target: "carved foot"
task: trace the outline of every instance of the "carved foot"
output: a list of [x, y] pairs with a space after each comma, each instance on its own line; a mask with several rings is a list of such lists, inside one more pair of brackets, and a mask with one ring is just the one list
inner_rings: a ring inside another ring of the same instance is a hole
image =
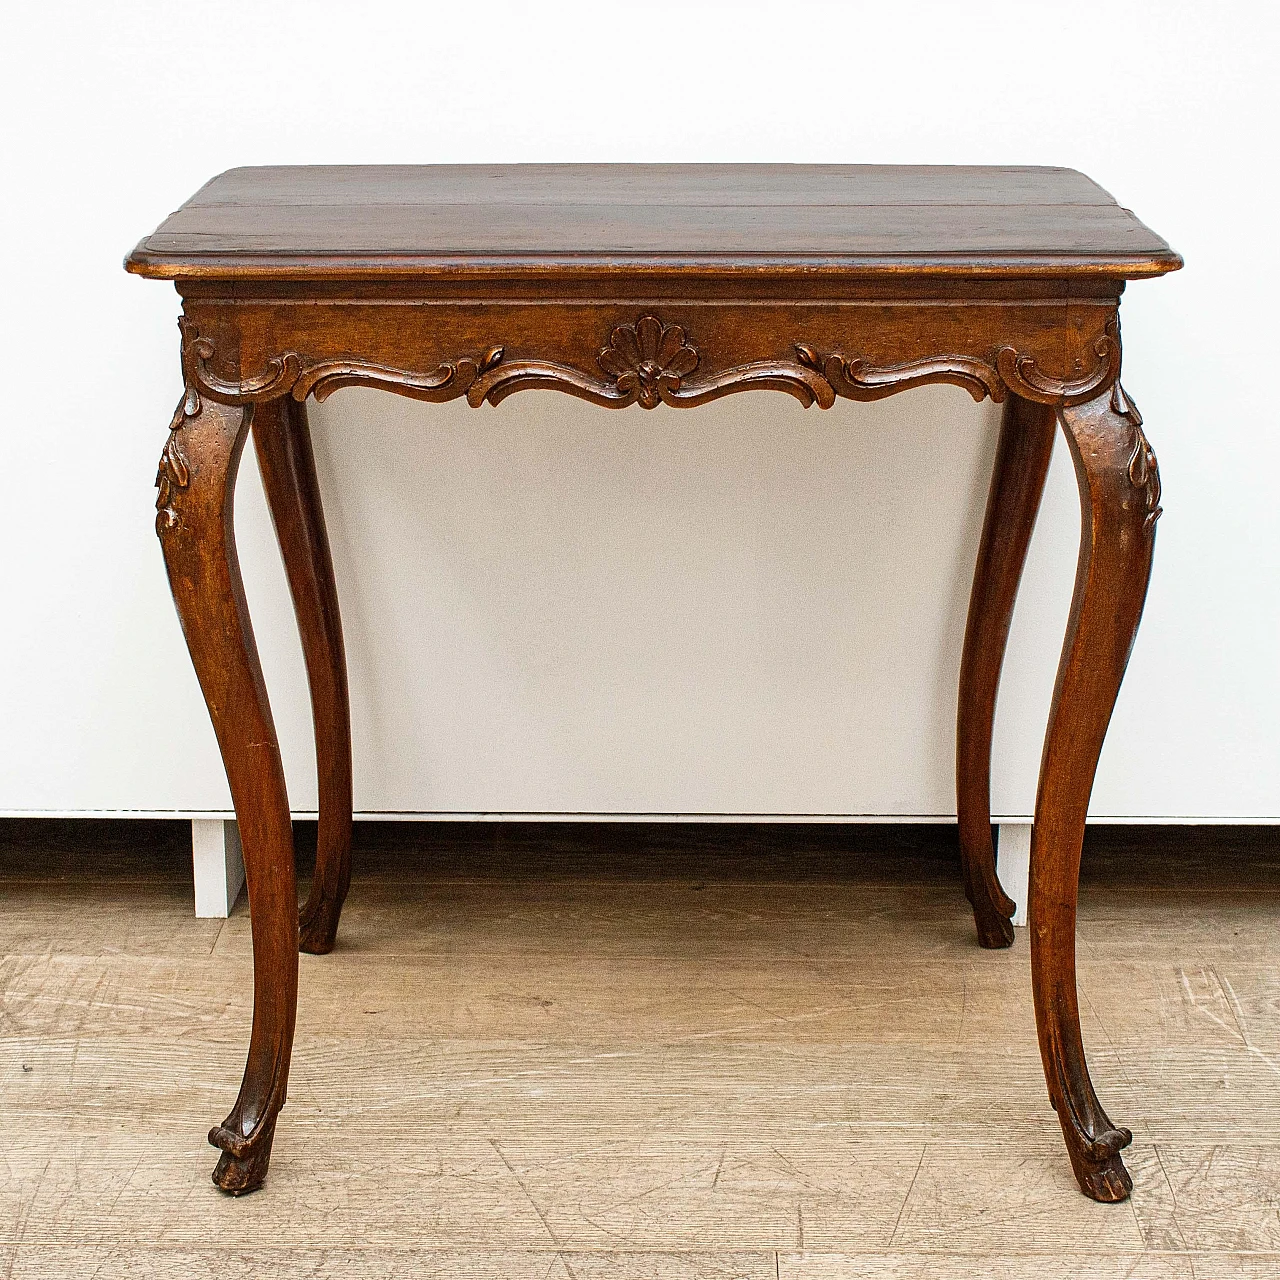
[[1063, 1131], [1074, 1173], [1083, 1194], [1096, 1201], [1106, 1203], [1120, 1202], [1128, 1198], [1132, 1189], [1132, 1179], [1118, 1153], [1132, 1142], [1132, 1133], [1127, 1129], [1113, 1126], [1105, 1129], [1097, 1138], [1091, 1138], [1074, 1130], [1069, 1123], [1063, 1122]]
[[221, 1149], [222, 1153], [212, 1176], [213, 1182], [222, 1190], [234, 1196], [249, 1194], [262, 1186], [267, 1173], [275, 1130], [275, 1118], [263, 1123], [247, 1140], [222, 1126], [216, 1127], [209, 1132], [209, 1144]]
[[1153, 453], [1143, 434], [1139, 416], [1117, 383], [1095, 400], [1061, 408], [1059, 414], [1072, 454], [1082, 499], [1082, 537], [1075, 592], [1045, 743], [1032, 835], [1029, 906], [1032, 971], [1037, 1026], [1050, 1097], [1055, 1104], [1075, 1175], [1084, 1194], [1097, 1201], [1114, 1202], [1127, 1198], [1133, 1185], [1118, 1153], [1132, 1140], [1129, 1131], [1113, 1125], [1101, 1106], [1090, 1079], [1080, 1027], [1075, 954], [1079, 872], [1086, 814], [1098, 759], [1140, 619], [1152, 563], [1154, 524], [1159, 514], [1159, 482]]
[[299, 915], [299, 948], [301, 952], [320, 955], [329, 953], [335, 944], [342, 903], [326, 897], [318, 897], [313, 893], [301, 909]]
[[228, 1117], [209, 1134], [212, 1144], [225, 1152], [214, 1175], [216, 1184], [235, 1195], [256, 1189], [265, 1177], [277, 1111], [284, 1105], [296, 1012], [298, 957], [296, 879], [289, 805], [277, 740], [242, 583], [235, 546], [233, 500], [236, 469], [251, 422], [251, 407], [208, 400], [190, 388], [173, 420], [160, 467], [157, 524], [174, 599], [221, 750], [241, 835], [252, 930], [254, 1000], [249, 1050], [239, 1095]]
[[980, 946], [987, 949], [1000, 949], [1010, 947], [1013, 943], [1015, 936], [1012, 918], [1015, 906], [996, 882], [993, 886], [981, 876], [976, 883], [966, 883], [965, 890], [966, 896], [972, 907]]

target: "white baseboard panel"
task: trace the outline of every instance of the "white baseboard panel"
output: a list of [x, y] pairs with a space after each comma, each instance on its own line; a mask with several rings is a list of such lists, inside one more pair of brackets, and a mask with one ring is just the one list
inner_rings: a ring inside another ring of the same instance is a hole
[[1032, 826], [1030, 822], [1017, 823], [1001, 822], [998, 827], [996, 847], [998, 877], [1002, 886], [1015, 905], [1012, 921], [1015, 927], [1026, 927], [1029, 895], [1030, 856]]
[[227, 918], [244, 887], [245, 875], [241, 845], [237, 823], [233, 820], [203, 818], [191, 821], [195, 909], [196, 918]]

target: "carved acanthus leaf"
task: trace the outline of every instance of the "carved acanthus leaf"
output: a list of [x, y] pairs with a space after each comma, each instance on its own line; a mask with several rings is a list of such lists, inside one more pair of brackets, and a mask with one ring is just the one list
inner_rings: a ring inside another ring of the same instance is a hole
[[194, 386], [188, 385], [170, 423], [168, 437], [160, 458], [156, 480], [157, 494], [156, 506], [157, 510], [156, 525], [157, 533], [162, 535], [178, 526], [179, 519], [174, 500], [178, 492], [187, 488], [190, 482], [190, 467], [182, 447], [181, 434], [188, 421], [198, 416], [202, 408], [200, 395]]
[[1129, 422], [1134, 433], [1132, 450], [1127, 470], [1130, 483], [1143, 493], [1147, 514], [1144, 520], [1143, 530], [1150, 533], [1162, 513], [1160, 504], [1161, 486], [1156, 456], [1142, 428], [1143, 418], [1134, 403], [1117, 380], [1112, 387], [1110, 405], [1112, 411]]

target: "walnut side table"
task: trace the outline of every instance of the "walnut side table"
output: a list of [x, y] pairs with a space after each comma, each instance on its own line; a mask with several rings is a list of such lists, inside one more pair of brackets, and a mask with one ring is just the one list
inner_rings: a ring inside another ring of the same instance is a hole
[[[1160, 502], [1158, 470], [1137, 409], [1121, 388], [1118, 304], [1126, 282], [1178, 269], [1179, 255], [1085, 176], [1069, 169], [748, 165], [237, 168], [215, 178], [127, 257], [129, 272], [174, 281], [181, 296], [183, 394], [160, 459], [156, 522], [175, 602], [221, 749], [243, 842], [253, 932], [254, 1010], [246, 1070], [236, 1105], [209, 1138], [221, 1151], [213, 1181], [236, 1195], [261, 1186], [286, 1089], [295, 1020], [299, 950], [330, 950], [349, 881], [352, 798], [348, 695], [338, 604], [304, 405], [357, 384], [423, 400], [495, 405], [523, 388], [557, 389], [604, 407], [690, 408], [733, 393], [770, 389], [826, 409], [839, 397], [870, 401], [931, 382], [951, 383], [1005, 406], [966, 631], [959, 687], [957, 793], [965, 888], [984, 947], [1010, 945], [1012, 905], [997, 879], [990, 824], [989, 765], [996, 690], [1016, 594], [1058, 424], [1075, 461], [1083, 514], [1078, 573], [1046, 737], [1035, 809], [1029, 904], [1034, 1005], [1048, 1089], [1080, 1188], [1097, 1201], [1124, 1200], [1132, 1186], [1119, 1154], [1132, 1135], [1109, 1121], [1091, 1085], [1081, 1038], [1075, 976], [1075, 924], [1082, 837], [1095, 768], [1144, 604]], [[320, 784], [318, 854], [312, 892], [298, 915], [290, 815], [277, 740], [238, 568], [232, 521], [234, 478], [250, 428], [297, 615], [311, 690]]]

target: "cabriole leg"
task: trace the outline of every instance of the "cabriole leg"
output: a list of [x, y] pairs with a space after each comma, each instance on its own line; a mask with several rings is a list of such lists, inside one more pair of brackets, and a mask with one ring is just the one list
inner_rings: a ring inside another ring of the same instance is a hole
[[998, 686], [1017, 593], [1051, 457], [1055, 425], [1055, 409], [1011, 395], [1005, 404], [971, 596], [961, 667], [957, 723], [957, 807], [965, 894], [972, 905], [980, 944], [987, 948], [1008, 947], [1015, 937], [1011, 920], [1016, 906], [1003, 890], [997, 875], [990, 814], [990, 770], [992, 734]]
[[252, 925], [254, 968], [254, 1005], [250, 1046], [240, 1093], [227, 1119], [210, 1132], [209, 1141], [223, 1151], [212, 1178], [221, 1189], [239, 1195], [259, 1188], [267, 1171], [277, 1114], [285, 1101], [296, 1008], [298, 961], [297, 901], [290, 817], [279, 750], [240, 575], [233, 530], [233, 486], [253, 409], [212, 402], [190, 388], [172, 423], [158, 473], [157, 525], [175, 603], [221, 750], [241, 835]]
[[253, 437], [267, 501], [274, 521], [299, 628], [309, 682], [316, 748], [319, 801], [316, 866], [310, 892], [300, 916], [300, 949], [312, 953], [328, 953], [334, 944], [341, 909], [349, 888], [353, 805], [349, 701], [345, 655], [336, 585], [304, 404], [287, 397], [263, 405], [254, 416]]
[[1133, 1186], [1119, 1153], [1131, 1141], [1130, 1132], [1111, 1123], [1098, 1100], [1090, 1079], [1081, 1037], [1076, 981], [1075, 942], [1079, 866], [1088, 804], [1100, 752], [1143, 609], [1151, 567], [1160, 491], [1156, 460], [1142, 431], [1140, 417], [1118, 384], [1093, 401], [1058, 411], [1076, 468], [1082, 507], [1082, 536], [1074, 596], [1058, 674], [1041, 767], [1032, 840], [1030, 898], [1031, 959], [1037, 1027], [1050, 1098], [1056, 1109], [1077, 1180], [1085, 1194], [1098, 1201], [1122, 1201]]

